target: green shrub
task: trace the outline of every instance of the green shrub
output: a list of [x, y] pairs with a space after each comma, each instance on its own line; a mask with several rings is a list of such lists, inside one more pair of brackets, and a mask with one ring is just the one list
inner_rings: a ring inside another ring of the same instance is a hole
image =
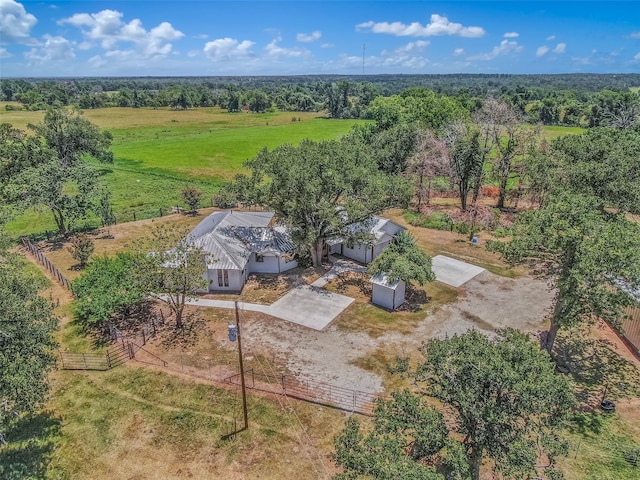
[[450, 218], [446, 213], [436, 212], [426, 216], [415, 212], [406, 212], [404, 216], [405, 220], [411, 225], [425, 228], [441, 230], [451, 230], [452, 222]]

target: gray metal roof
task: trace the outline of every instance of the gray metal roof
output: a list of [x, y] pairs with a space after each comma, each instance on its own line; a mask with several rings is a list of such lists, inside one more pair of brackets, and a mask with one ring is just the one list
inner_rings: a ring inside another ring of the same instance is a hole
[[273, 212], [245, 212], [226, 211], [222, 212], [214, 212], [197, 225], [189, 235], [190, 239], [211, 256], [207, 268], [226, 269], [244, 269], [252, 253], [263, 254], [274, 254], [278, 255], [290, 253], [294, 250], [294, 245], [285, 229], [280, 226], [270, 226], [274, 216]]
[[[375, 240], [374, 244], [384, 243], [391, 240], [398, 233], [405, 230], [405, 229], [396, 223], [388, 219], [374, 215], [368, 222], [364, 222], [353, 224], [349, 227], [349, 231], [354, 235], [360, 233], [366, 233], [371, 235]], [[342, 243], [346, 240], [341, 237], [335, 237], [326, 241], [330, 245]]]

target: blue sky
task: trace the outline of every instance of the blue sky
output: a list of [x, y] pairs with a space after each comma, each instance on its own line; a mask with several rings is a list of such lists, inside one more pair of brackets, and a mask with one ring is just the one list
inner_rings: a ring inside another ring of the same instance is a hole
[[640, 73], [640, 1], [458, 1], [441, 2], [419, 1], [239, 1], [227, 2], [207, 0], [51, 1], [0, 0], [0, 77], [41, 76], [134, 76], [360, 74], [364, 69], [365, 74], [480, 73]]

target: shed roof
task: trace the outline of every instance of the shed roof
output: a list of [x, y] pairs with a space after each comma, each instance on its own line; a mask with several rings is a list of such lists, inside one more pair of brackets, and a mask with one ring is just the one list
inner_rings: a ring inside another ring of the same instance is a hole
[[377, 285], [383, 286], [390, 289], [395, 290], [400, 284], [402, 280], [398, 279], [392, 282], [390, 280], [386, 273], [382, 272], [375, 275], [371, 278], [370, 282]]

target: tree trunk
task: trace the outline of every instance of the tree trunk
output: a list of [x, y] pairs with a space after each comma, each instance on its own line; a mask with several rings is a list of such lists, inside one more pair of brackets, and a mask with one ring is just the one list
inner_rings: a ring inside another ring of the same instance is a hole
[[183, 308], [176, 308], [176, 330], [182, 329], [184, 324], [183, 323], [183, 318], [182, 320], [183, 312]]
[[552, 318], [549, 330], [547, 335], [545, 344], [545, 348], [551, 356], [556, 337], [560, 327], [559, 321], [558, 323], [555, 319], [556, 318]]
[[324, 245], [324, 239], [317, 239], [314, 243], [310, 248], [310, 252], [312, 261], [314, 267], [318, 267], [322, 265], [322, 261]]
[[51, 210], [54, 217], [55, 222], [58, 229], [58, 233], [62, 235], [66, 235], [67, 231], [64, 221], [64, 217], [60, 211], [53, 208]]
[[460, 199], [461, 203], [461, 210], [466, 212], [467, 208], [467, 204], [468, 188], [464, 188], [460, 187], [459, 190]]
[[482, 451], [474, 447], [471, 452], [468, 459], [469, 463], [470, 471], [472, 480], [480, 480], [480, 469], [482, 461]]
[[509, 177], [503, 176], [500, 181], [500, 188], [498, 200], [495, 208], [504, 209], [504, 207], [506, 196], [506, 192], [508, 180], [508, 178]]

